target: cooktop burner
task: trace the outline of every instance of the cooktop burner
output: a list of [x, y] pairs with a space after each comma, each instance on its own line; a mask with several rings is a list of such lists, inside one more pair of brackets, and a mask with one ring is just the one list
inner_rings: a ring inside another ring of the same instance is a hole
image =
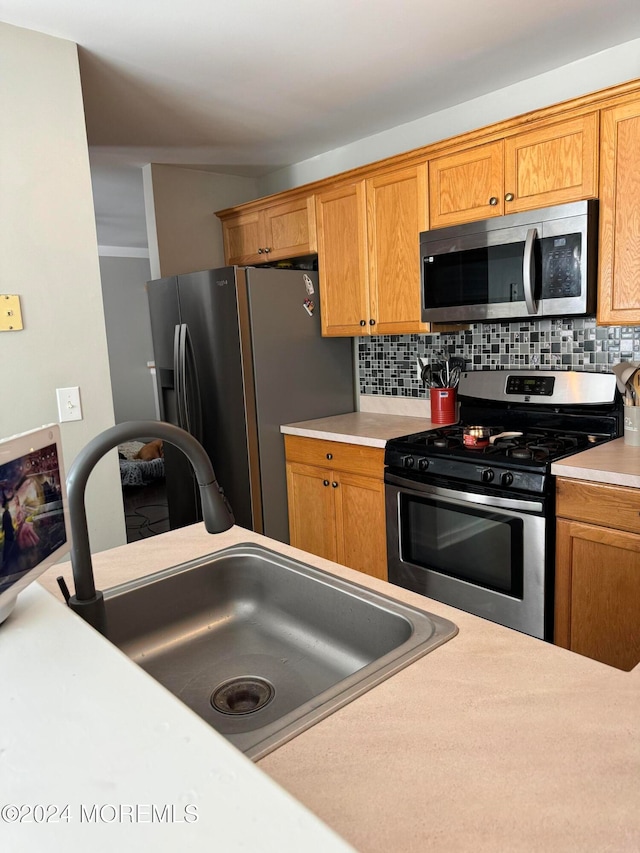
[[[481, 457], [491, 457], [495, 462], [499, 456], [506, 459], [529, 460], [545, 464], [572, 452], [586, 448], [604, 439], [595, 435], [548, 431], [525, 432], [518, 434], [514, 431], [506, 432], [500, 426], [483, 428], [486, 434], [480, 439], [471, 435], [482, 428], [455, 425], [412, 435], [394, 440], [413, 447], [414, 453], [427, 455], [431, 452], [437, 452], [465, 458], [472, 460]], [[470, 435], [477, 443], [469, 442]]]

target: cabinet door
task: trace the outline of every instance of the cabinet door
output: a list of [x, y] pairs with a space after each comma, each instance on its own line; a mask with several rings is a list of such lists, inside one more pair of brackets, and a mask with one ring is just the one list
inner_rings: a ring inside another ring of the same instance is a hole
[[337, 557], [336, 544], [335, 505], [332, 472], [328, 470], [289, 462], [286, 467], [287, 473], [287, 482], [290, 540], [292, 545], [310, 553], [335, 561]]
[[382, 481], [341, 472], [335, 489], [336, 511], [337, 561], [344, 565], [380, 579], [387, 580], [387, 562], [385, 516], [384, 485]]
[[368, 179], [366, 183], [367, 207], [369, 277], [371, 316], [376, 322], [370, 331], [377, 334], [402, 334], [427, 332], [430, 325], [421, 322], [419, 234], [428, 228], [427, 181], [427, 162], [415, 166], [383, 173]]
[[555, 603], [555, 643], [583, 655], [624, 670], [631, 670], [640, 660], [640, 535], [634, 534], [563, 519], [557, 521]]
[[316, 194], [316, 219], [322, 334], [328, 336], [343, 336], [368, 335], [370, 315], [367, 261], [365, 182], [361, 181]]
[[503, 140], [481, 145], [452, 154], [439, 157], [429, 162], [429, 228], [437, 228], [502, 215], [504, 211], [503, 193], [504, 181], [503, 161]]
[[598, 306], [598, 323], [603, 324], [640, 324], [640, 105], [640, 100], [603, 111], [601, 125], [599, 279]]
[[505, 177], [504, 181], [505, 199], [504, 214], [569, 202], [597, 196], [597, 168], [598, 117], [595, 112], [574, 119], [528, 131], [505, 139]]
[[265, 246], [262, 230], [262, 219], [260, 211], [251, 211], [230, 217], [222, 221], [225, 261], [229, 265], [236, 265], [259, 263], [265, 263], [268, 258], [258, 251]]
[[313, 197], [303, 197], [265, 208], [263, 212], [264, 220], [264, 231], [265, 251], [268, 255], [268, 260], [279, 260], [304, 256], [316, 252], [315, 209]]

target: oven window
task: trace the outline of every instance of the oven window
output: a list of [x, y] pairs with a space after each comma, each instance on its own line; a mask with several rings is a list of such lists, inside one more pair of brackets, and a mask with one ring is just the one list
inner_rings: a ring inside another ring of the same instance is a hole
[[496, 513], [489, 508], [463, 507], [428, 498], [419, 498], [401, 493], [401, 536], [402, 558], [406, 562], [521, 599], [523, 594], [523, 521], [519, 518]]

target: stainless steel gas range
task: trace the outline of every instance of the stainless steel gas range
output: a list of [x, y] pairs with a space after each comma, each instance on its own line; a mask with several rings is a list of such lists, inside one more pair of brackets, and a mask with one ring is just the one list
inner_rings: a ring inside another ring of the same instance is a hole
[[484, 371], [463, 373], [459, 384], [460, 424], [389, 440], [385, 453], [385, 481], [389, 580], [400, 586], [542, 639], [552, 640], [555, 531], [554, 479], [549, 471], [553, 462], [621, 435], [622, 412], [614, 375], [566, 371]]

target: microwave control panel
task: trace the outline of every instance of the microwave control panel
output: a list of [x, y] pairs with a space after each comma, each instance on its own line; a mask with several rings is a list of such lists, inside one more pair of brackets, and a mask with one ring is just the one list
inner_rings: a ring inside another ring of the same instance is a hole
[[545, 237], [541, 239], [541, 250], [543, 270], [542, 281], [542, 298], [561, 298], [579, 296], [581, 292], [581, 234], [574, 233], [560, 236]]

